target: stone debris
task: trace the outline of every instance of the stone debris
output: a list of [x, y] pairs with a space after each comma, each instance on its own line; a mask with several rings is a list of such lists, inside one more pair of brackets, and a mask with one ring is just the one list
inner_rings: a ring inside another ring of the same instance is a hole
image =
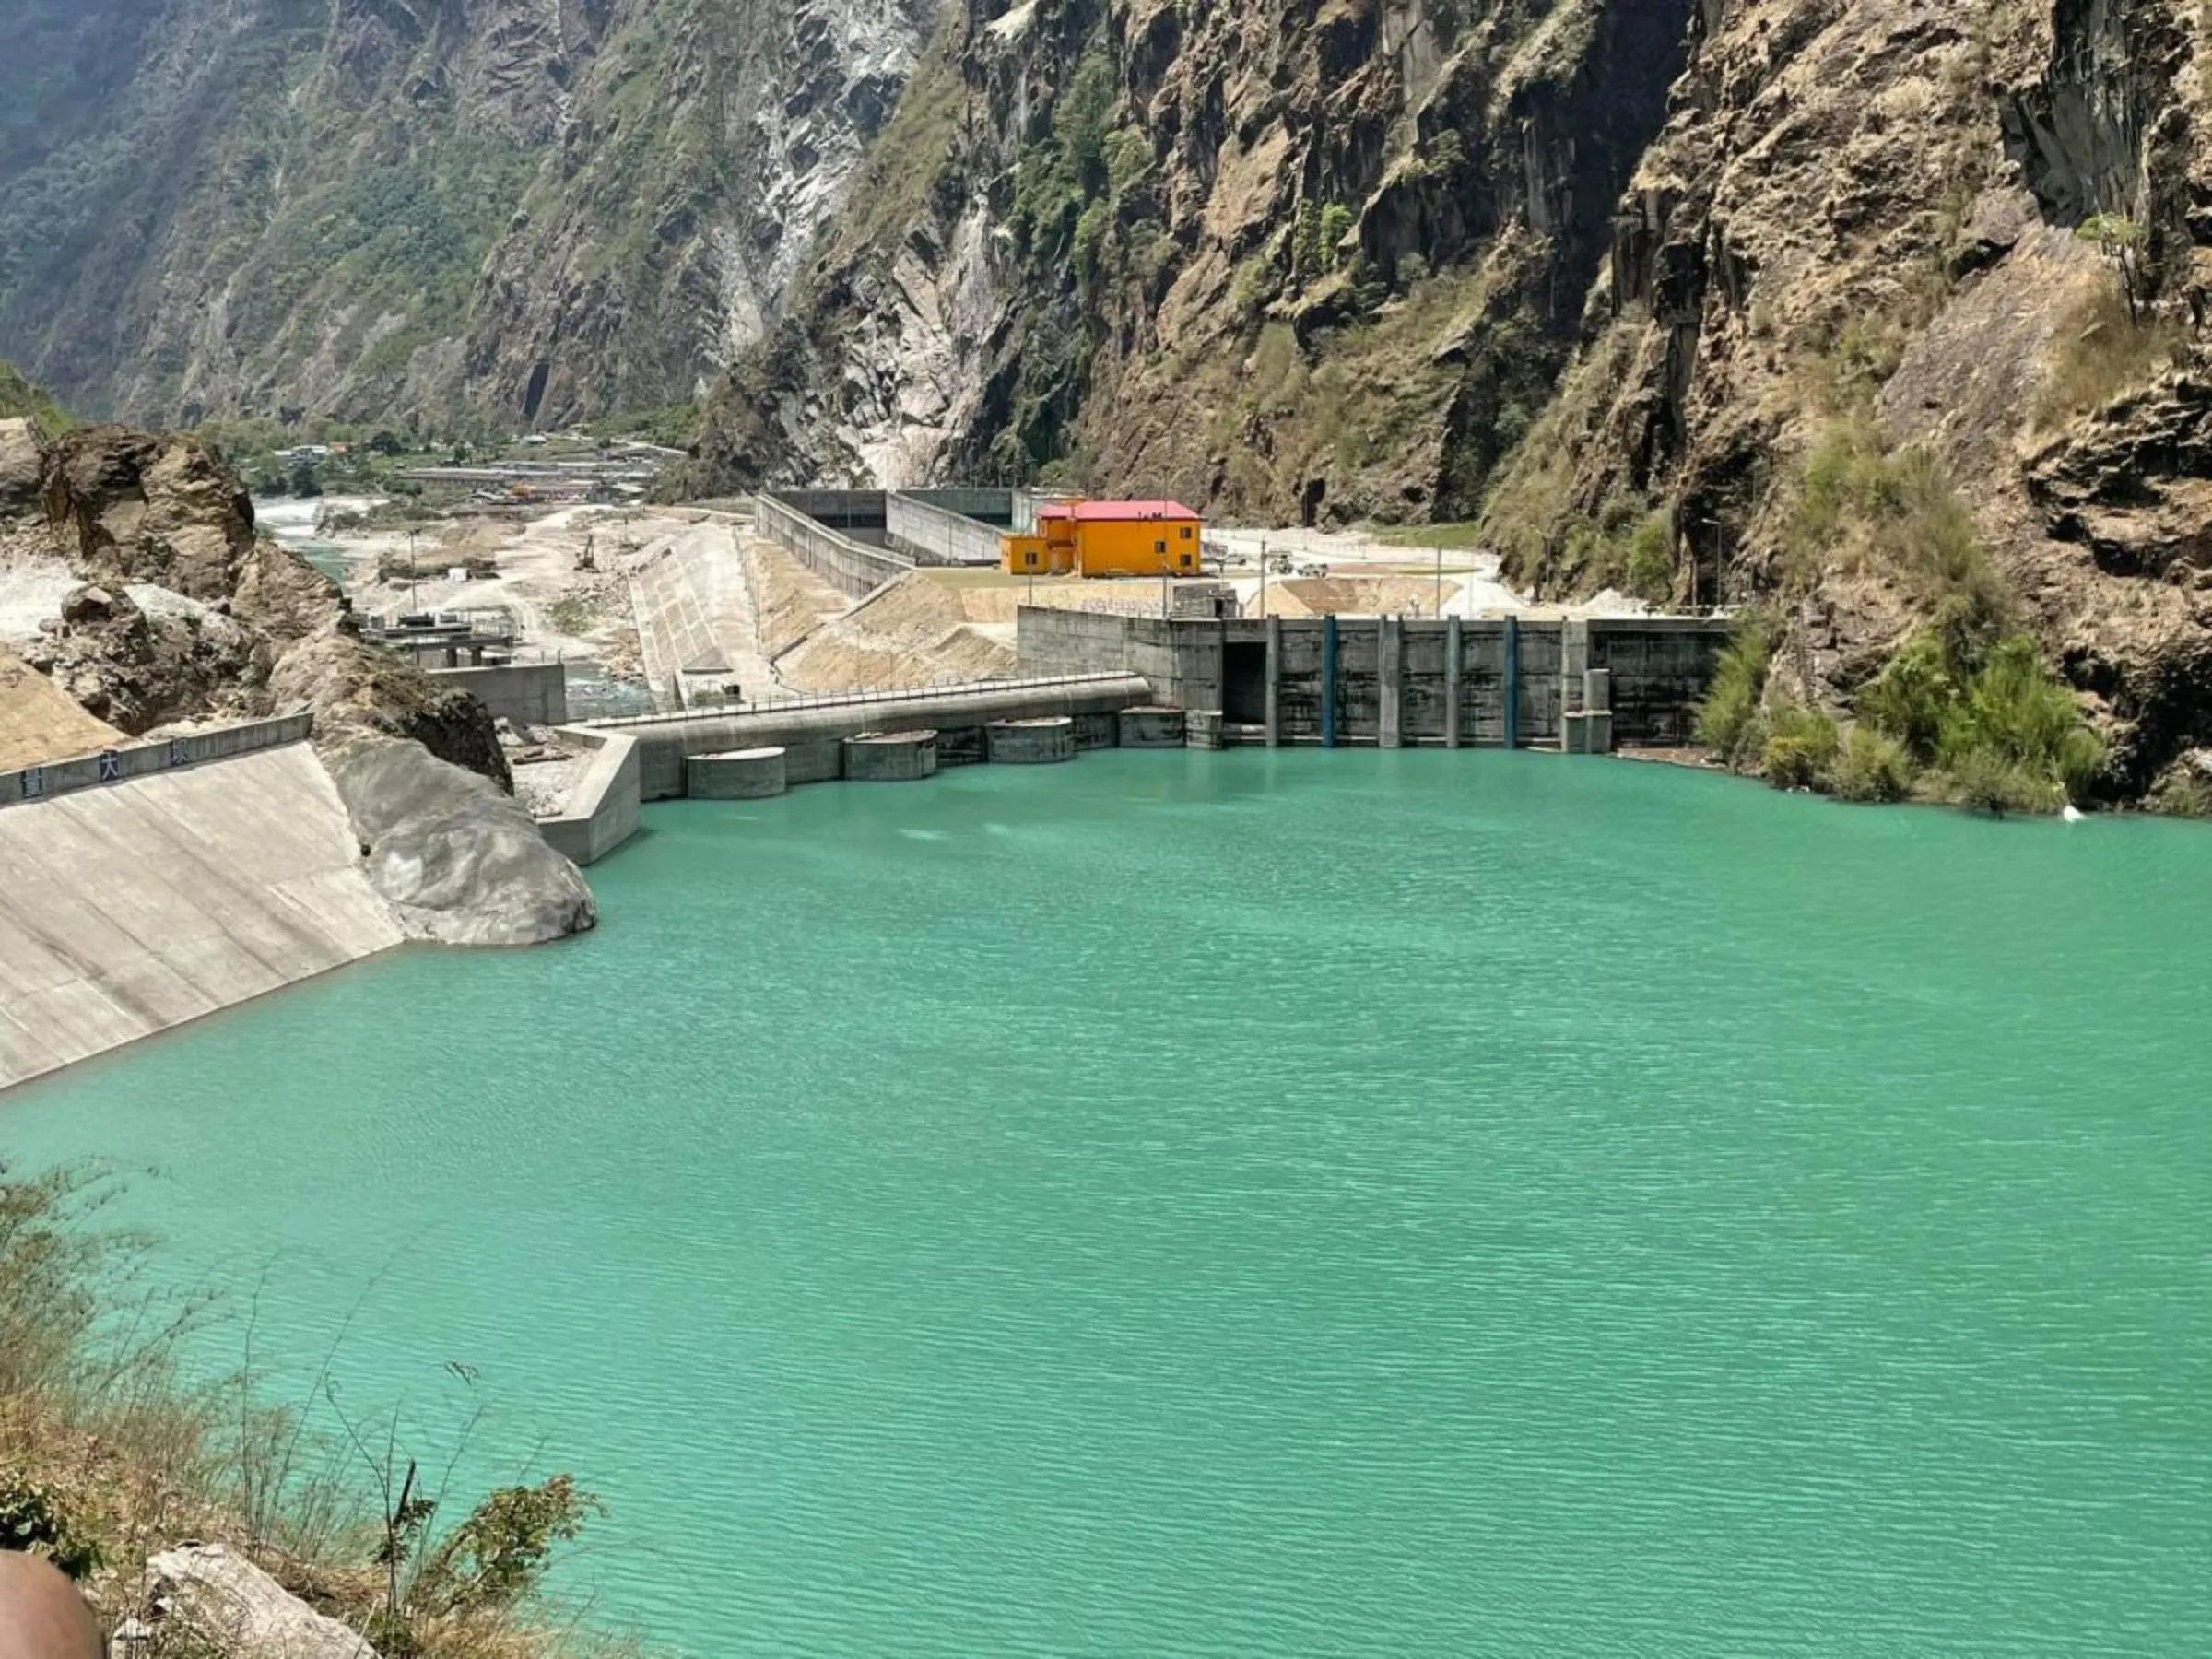
[[360, 1634], [312, 1609], [259, 1568], [220, 1545], [188, 1545], [153, 1557], [147, 1563], [146, 1588], [155, 1630], [175, 1625], [201, 1642], [215, 1646], [232, 1659], [379, 1659], [373, 1647]]

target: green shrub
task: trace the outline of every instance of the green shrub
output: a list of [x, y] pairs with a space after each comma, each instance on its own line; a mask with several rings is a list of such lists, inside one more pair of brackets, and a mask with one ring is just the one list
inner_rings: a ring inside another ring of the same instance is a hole
[[1833, 771], [1833, 793], [1842, 800], [1864, 803], [1894, 803], [1908, 799], [1912, 792], [1916, 772], [1912, 758], [1901, 744], [1864, 725], [1853, 726]]
[[2086, 800], [2104, 759], [2103, 744], [2084, 721], [2071, 691], [2046, 670], [2034, 640], [2014, 635], [1985, 647], [1981, 641], [1982, 622], [1945, 611], [1905, 643], [1855, 700], [1859, 717], [1900, 747], [1913, 766], [1940, 768], [1949, 795], [1962, 804], [1991, 811], [2054, 810], [2068, 799]]
[[2066, 798], [2084, 799], [2104, 759], [2102, 743], [2084, 723], [2072, 693], [2046, 671], [2033, 640], [2021, 636], [2001, 641], [1950, 711], [1943, 729], [1942, 747], [1946, 767], [1956, 772], [1969, 757], [1988, 756]]
[[0, 1472], [0, 1550], [41, 1556], [48, 1559], [71, 1579], [83, 1579], [100, 1566], [102, 1558], [100, 1547], [71, 1512], [56, 1490], [21, 1476]]
[[1769, 782], [1777, 789], [1808, 789], [1825, 792], [1830, 789], [1841, 750], [1841, 738], [1834, 721], [1819, 710], [1793, 704], [1773, 712], [1767, 723], [1767, 735], [1761, 749], [1761, 768]]
[[1712, 684], [1698, 709], [1696, 739], [1729, 766], [1741, 769], [1758, 757], [1766, 738], [1760, 706], [1780, 632], [1771, 616], [1757, 611], [1741, 618], [1718, 661]]
[[1958, 806], [2000, 817], [2012, 813], [2051, 813], [2064, 805], [2064, 792], [2057, 783], [2039, 779], [1988, 749], [1974, 749], [1960, 753], [1945, 771], [1945, 794]]
[[1855, 700], [1855, 712], [1879, 733], [1899, 743], [1912, 760], [1924, 767], [1938, 760], [1946, 718], [1959, 693], [1941, 643], [1933, 633], [1923, 631], [1912, 637]]
[[1673, 513], [1663, 508], [1643, 516], [1628, 539], [1623, 569], [1626, 592], [1650, 603], [1663, 603], [1672, 596], [1676, 570]]

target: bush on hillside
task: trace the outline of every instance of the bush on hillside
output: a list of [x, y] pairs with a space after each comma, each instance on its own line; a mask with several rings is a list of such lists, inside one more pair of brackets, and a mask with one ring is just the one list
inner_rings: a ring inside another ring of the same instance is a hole
[[1939, 758], [1946, 721], [1959, 692], [1947, 663], [1947, 653], [1932, 631], [1914, 634], [1891, 658], [1878, 676], [1860, 692], [1854, 705], [1861, 719], [1898, 744], [1913, 763], [1922, 767], [1934, 766]]
[[1903, 802], [1912, 796], [1917, 772], [1911, 757], [1902, 745], [1864, 725], [1853, 725], [1832, 771], [1832, 788], [1838, 798], [1851, 802], [1874, 804]]
[[2077, 416], [2099, 409], [2122, 394], [2148, 383], [2190, 335], [2185, 324], [2131, 308], [2117, 271], [2109, 271], [2055, 329], [2046, 377], [2036, 404], [2036, 420], [2046, 428], [2061, 427]]
[[1767, 734], [1761, 751], [1761, 771], [1774, 788], [1828, 791], [1832, 785], [1832, 776], [1842, 747], [1836, 722], [1820, 711], [1794, 703], [1770, 714], [1767, 724]]
[[2023, 636], [2004, 641], [1954, 703], [1945, 723], [1941, 747], [1945, 766], [1956, 773], [1969, 757], [1989, 756], [2042, 785], [2058, 789], [2064, 798], [2085, 799], [2105, 756], [2100, 739], [2084, 723], [2072, 693], [2046, 671], [2034, 641]]
[[1906, 642], [1856, 700], [1858, 716], [1897, 747], [1915, 768], [1939, 771], [1946, 794], [1965, 805], [1994, 811], [2048, 811], [2088, 797], [2105, 757], [2101, 741], [2085, 723], [2072, 692], [2046, 669], [2033, 639], [2015, 635], [1983, 647], [1971, 629], [1947, 629], [1941, 617]]
[[1707, 695], [1699, 704], [1695, 735], [1698, 742], [1732, 768], [1742, 770], [1758, 759], [1765, 737], [1761, 706], [1773, 654], [1779, 641], [1779, 629], [1774, 619], [1765, 612], [1753, 612], [1740, 618], [1719, 659]]

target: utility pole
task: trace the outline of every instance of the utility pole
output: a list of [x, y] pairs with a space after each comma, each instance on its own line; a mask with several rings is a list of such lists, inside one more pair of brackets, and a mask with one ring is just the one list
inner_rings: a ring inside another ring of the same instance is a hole
[[417, 556], [416, 551], [417, 531], [411, 527], [407, 532], [409, 547], [408, 571], [410, 595], [410, 611], [419, 615], [418, 600], [417, 596]]
[[1261, 571], [1259, 594], [1259, 616], [1264, 618], [1266, 615], [1266, 593], [1268, 571], [1268, 556], [1265, 537], [1261, 537], [1259, 544], [1259, 549]]
[[1443, 594], [1443, 550], [1440, 543], [1435, 551], [1435, 602], [1434, 616], [1441, 619], [1442, 616]]

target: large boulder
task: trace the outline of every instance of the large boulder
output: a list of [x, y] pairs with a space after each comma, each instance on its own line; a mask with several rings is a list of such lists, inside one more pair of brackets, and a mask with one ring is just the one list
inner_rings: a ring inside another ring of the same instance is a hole
[[89, 578], [152, 582], [197, 600], [228, 598], [254, 544], [253, 508], [243, 485], [212, 448], [192, 438], [145, 432], [115, 425], [73, 430], [56, 441], [47, 458], [43, 491], [47, 518], [72, 546], [72, 559]]
[[130, 735], [140, 735], [172, 720], [219, 715], [244, 717], [253, 712], [252, 685], [256, 677], [254, 638], [220, 609], [142, 583], [133, 592], [121, 584], [88, 583], [71, 590], [38, 641], [26, 645], [21, 654], [91, 714]]
[[412, 937], [452, 945], [515, 946], [542, 943], [592, 928], [597, 920], [593, 895], [575, 865], [547, 843], [524, 806], [487, 779], [437, 759], [419, 744], [359, 733], [343, 741], [319, 747], [364, 849], [370, 880]]
[[261, 630], [277, 648], [288, 645], [332, 626], [342, 611], [339, 585], [304, 559], [270, 539], [256, 540], [240, 561], [231, 599], [231, 613], [243, 622]]
[[378, 1659], [375, 1650], [363, 1636], [299, 1600], [265, 1571], [220, 1545], [198, 1544], [159, 1553], [147, 1561], [146, 1597], [160, 1652], [211, 1652], [230, 1659]]
[[512, 775], [492, 717], [481, 702], [465, 691], [441, 686], [415, 665], [394, 653], [367, 644], [333, 624], [285, 652], [270, 676], [269, 691], [278, 711], [312, 710], [319, 746], [327, 747], [366, 733], [418, 741], [438, 759], [479, 774], [512, 794]]

